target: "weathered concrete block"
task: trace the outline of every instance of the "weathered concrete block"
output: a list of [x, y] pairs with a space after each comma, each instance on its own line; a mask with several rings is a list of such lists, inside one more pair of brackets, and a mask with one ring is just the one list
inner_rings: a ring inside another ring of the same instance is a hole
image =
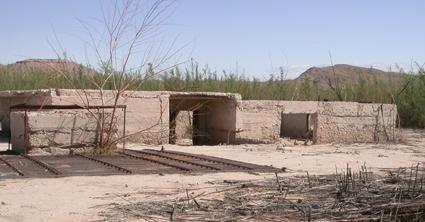
[[[93, 146], [98, 143], [102, 116], [105, 124], [105, 129], [107, 129], [111, 120], [111, 113], [96, 113], [96, 111], [90, 111], [83, 109], [77, 110], [45, 110], [17, 111], [11, 113], [11, 117], [13, 129], [12, 138], [13, 149], [19, 152], [24, 153], [36, 148], [48, 148], [52, 147], [63, 148], [73, 148], [78, 147]], [[112, 139], [115, 140], [120, 135], [116, 135], [117, 131], [117, 125], [116, 118], [113, 119]], [[107, 131], [103, 131], [104, 135], [107, 135]]]

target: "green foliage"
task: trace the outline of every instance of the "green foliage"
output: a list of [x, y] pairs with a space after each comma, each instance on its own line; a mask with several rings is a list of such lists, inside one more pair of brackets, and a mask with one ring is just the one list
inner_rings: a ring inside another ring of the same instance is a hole
[[[240, 93], [245, 100], [322, 100], [334, 101], [339, 99], [330, 87], [307, 79], [301, 82], [284, 80], [283, 71], [279, 76], [272, 75], [266, 82], [255, 78], [251, 78], [224, 71], [220, 75], [206, 67], [200, 69], [197, 63], [193, 62], [183, 71], [177, 67], [154, 78], [144, 79], [133, 73], [125, 76], [124, 81], [131, 83], [129, 90], [193, 91], [193, 92], [206, 91]], [[371, 80], [359, 78], [357, 83], [344, 84], [339, 86], [344, 101], [372, 102], [377, 103], [397, 103], [402, 125], [407, 126], [425, 128], [425, 75], [422, 70], [418, 75], [407, 75], [400, 81], [383, 80], [374, 76]], [[96, 89], [98, 84], [107, 77], [98, 74], [87, 76], [80, 73], [66, 77], [61, 75], [55, 75], [35, 70], [27, 71], [23, 73], [12, 73], [4, 69], [0, 69], [0, 90], [18, 90], [48, 88], [77, 88]], [[113, 85], [110, 80], [103, 89], [113, 89]]]
[[416, 127], [425, 128], [425, 74], [423, 70], [417, 75], [406, 78], [402, 84], [402, 88], [403, 92], [398, 96], [397, 101], [398, 108], [399, 114], [403, 124], [407, 126], [411, 126]]

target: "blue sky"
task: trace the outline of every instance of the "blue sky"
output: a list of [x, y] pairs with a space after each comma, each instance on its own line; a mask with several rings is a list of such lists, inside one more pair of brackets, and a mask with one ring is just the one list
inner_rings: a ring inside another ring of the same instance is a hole
[[[170, 26], [165, 28], [161, 38], [172, 41], [178, 35], [178, 46], [186, 46], [179, 54], [178, 60], [193, 58], [202, 65], [208, 64], [210, 68], [220, 71], [225, 69], [264, 79], [272, 72], [276, 72], [278, 66], [284, 66], [289, 72], [289, 77], [294, 77], [310, 66], [324, 66], [330, 64], [329, 51], [332, 55], [333, 62], [365, 66], [373, 66], [384, 69], [396, 63], [407, 68], [411, 62], [425, 63], [425, 1], [413, 0], [394, 1], [390, 0], [316, 1], [300, 0], [296, 1], [276, 0], [178, 0], [172, 8], [172, 13], [168, 20]], [[0, 63], [4, 64], [30, 58], [54, 58], [55, 54], [48, 41], [55, 43], [55, 34], [68, 54], [78, 60], [84, 60], [84, 49], [82, 39], [87, 38], [78, 19], [95, 25], [94, 19], [101, 17], [101, 4], [106, 8], [111, 1], [87, 0], [0, 0], [0, 24], [2, 28], [0, 35]]]

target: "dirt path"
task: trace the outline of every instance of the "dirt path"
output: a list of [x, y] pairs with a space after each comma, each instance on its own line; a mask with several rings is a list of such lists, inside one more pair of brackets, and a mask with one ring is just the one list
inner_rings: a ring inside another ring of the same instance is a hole
[[[107, 209], [109, 205], [139, 201], [172, 198], [184, 195], [186, 189], [216, 189], [214, 181], [233, 180], [261, 180], [267, 178], [273, 178], [275, 174], [265, 174], [257, 175], [245, 173], [220, 173], [216, 174], [194, 175], [139, 175], [95, 177], [72, 177], [52, 179], [9, 179], [0, 181], [0, 221], [93, 221], [102, 220], [101, 212]], [[164, 149], [177, 150], [210, 155], [265, 165], [288, 168], [288, 172], [280, 176], [291, 176], [297, 174], [304, 174], [308, 170], [310, 175], [319, 174], [331, 174], [335, 172], [335, 168], [344, 168], [347, 163], [354, 169], [366, 162], [367, 166], [375, 170], [379, 168], [394, 168], [402, 166], [408, 166], [425, 161], [425, 131], [419, 130], [404, 130], [405, 144], [362, 144], [340, 145], [323, 145], [282, 147], [278, 144], [258, 145], [183, 147], [168, 145]]]

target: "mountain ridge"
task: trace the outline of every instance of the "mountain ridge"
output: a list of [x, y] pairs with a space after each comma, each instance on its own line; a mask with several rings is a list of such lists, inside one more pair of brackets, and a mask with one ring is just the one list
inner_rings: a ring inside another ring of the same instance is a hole
[[374, 68], [373, 67], [369, 68], [362, 67], [345, 64], [337, 64], [333, 66], [319, 67], [312, 67], [308, 69], [299, 75], [294, 81], [301, 82], [305, 80], [309, 80], [313, 82], [313, 84], [322, 86], [323, 85], [328, 85], [337, 82], [343, 84], [348, 84], [356, 82], [356, 84], [359, 79], [363, 79], [367, 81], [373, 81], [375, 77], [380, 80], [387, 81], [400, 81], [404, 74], [397, 72], [389, 72]]

